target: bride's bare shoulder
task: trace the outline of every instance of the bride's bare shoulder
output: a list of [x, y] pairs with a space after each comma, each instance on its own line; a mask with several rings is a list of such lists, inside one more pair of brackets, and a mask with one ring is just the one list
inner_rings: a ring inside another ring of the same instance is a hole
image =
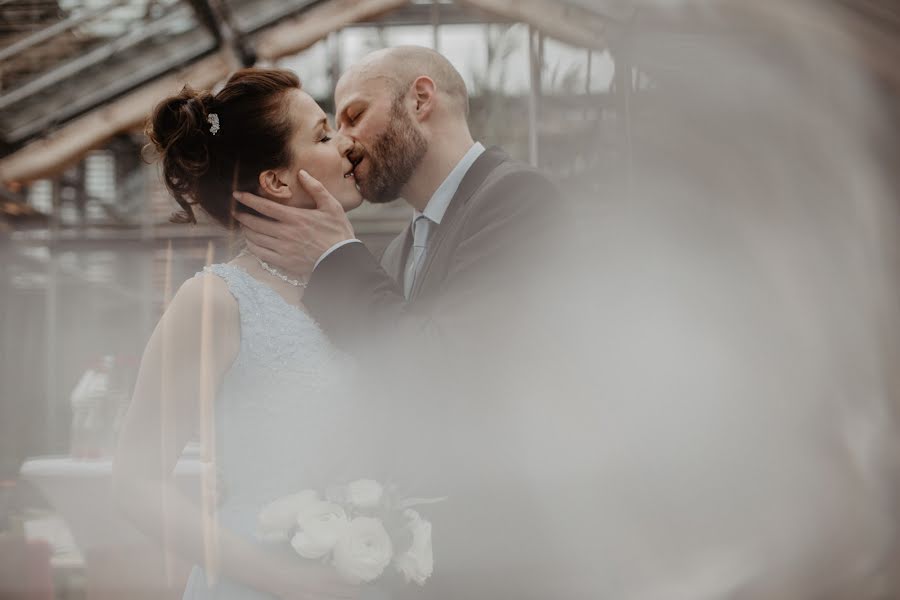
[[210, 272], [203, 272], [185, 281], [180, 287], [172, 301], [173, 307], [177, 302], [196, 308], [206, 306], [215, 311], [232, 311], [237, 315], [238, 303], [228, 289], [228, 285], [222, 278]]
[[205, 323], [212, 327], [213, 334], [218, 337], [238, 337], [239, 314], [238, 303], [229, 290], [227, 283], [220, 277], [207, 271], [189, 279], [181, 285], [165, 312], [165, 319], [170, 321], [178, 330], [199, 330]]

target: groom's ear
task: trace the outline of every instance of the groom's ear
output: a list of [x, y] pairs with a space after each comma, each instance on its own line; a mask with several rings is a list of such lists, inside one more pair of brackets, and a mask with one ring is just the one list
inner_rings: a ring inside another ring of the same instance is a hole
[[259, 178], [260, 189], [263, 195], [271, 199], [286, 202], [292, 198], [293, 192], [288, 184], [286, 175], [288, 171], [280, 170], [267, 170], [260, 173]]
[[434, 82], [429, 76], [420, 76], [414, 82], [412, 88], [415, 98], [415, 115], [420, 122], [429, 116], [434, 107], [436, 92], [436, 87]]

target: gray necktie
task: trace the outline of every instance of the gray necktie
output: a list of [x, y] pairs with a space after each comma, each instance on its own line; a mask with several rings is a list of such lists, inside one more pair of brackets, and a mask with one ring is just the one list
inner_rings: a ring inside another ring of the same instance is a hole
[[405, 297], [409, 299], [414, 283], [425, 257], [428, 238], [432, 222], [423, 215], [419, 215], [413, 223], [413, 244], [406, 267], [404, 277], [404, 289]]

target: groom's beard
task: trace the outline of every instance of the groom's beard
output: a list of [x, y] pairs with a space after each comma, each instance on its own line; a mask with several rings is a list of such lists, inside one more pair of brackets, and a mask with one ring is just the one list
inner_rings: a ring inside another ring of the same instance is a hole
[[376, 139], [365, 157], [370, 162], [368, 175], [359, 183], [360, 190], [364, 198], [373, 203], [388, 203], [400, 197], [401, 191], [418, 167], [427, 150], [427, 142], [403, 108], [401, 99], [393, 102], [389, 121], [386, 131]]

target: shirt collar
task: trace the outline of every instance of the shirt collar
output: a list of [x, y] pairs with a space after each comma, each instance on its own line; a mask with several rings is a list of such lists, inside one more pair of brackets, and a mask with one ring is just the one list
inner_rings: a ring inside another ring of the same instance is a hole
[[423, 212], [415, 211], [413, 221], [422, 214], [434, 223], [439, 224], [457, 191], [464, 177], [473, 164], [485, 150], [484, 146], [479, 142], [475, 142], [437, 189], [429, 200]]

